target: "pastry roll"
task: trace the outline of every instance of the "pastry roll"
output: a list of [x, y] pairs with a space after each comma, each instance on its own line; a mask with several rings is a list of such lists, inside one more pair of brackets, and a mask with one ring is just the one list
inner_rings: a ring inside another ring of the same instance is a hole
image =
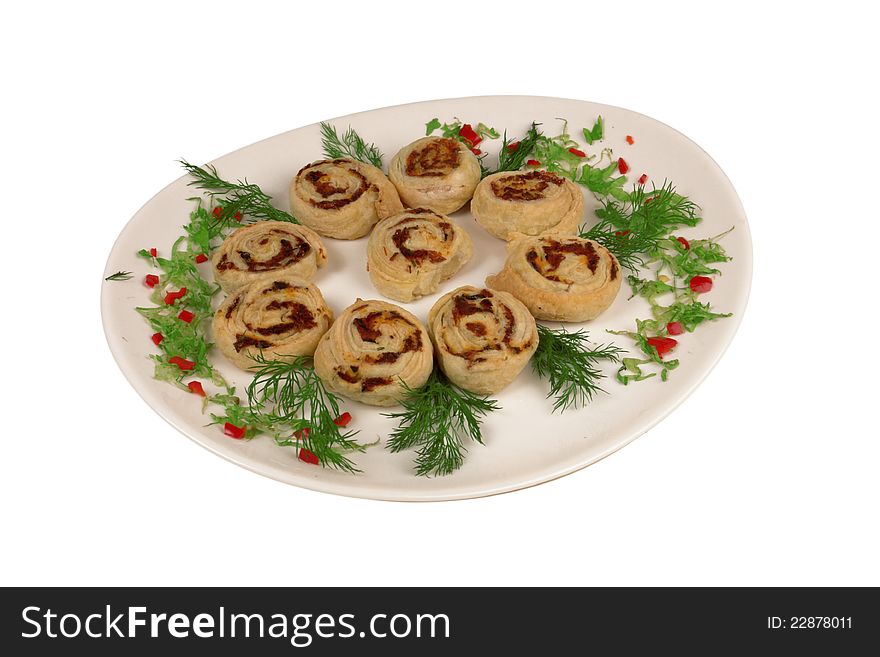
[[426, 382], [433, 368], [433, 350], [425, 329], [416, 317], [402, 308], [383, 301], [358, 299], [354, 304], [345, 309], [319, 343], [314, 356], [315, 371], [330, 390], [352, 399], [376, 406], [389, 406], [395, 404], [405, 393], [404, 384], [411, 388], [418, 388]]
[[311, 281], [319, 268], [326, 264], [327, 258], [323, 243], [317, 234], [305, 226], [279, 221], [262, 221], [238, 229], [229, 235], [214, 252], [212, 259], [215, 280], [227, 294], [267, 273], [281, 276], [290, 275]]
[[380, 170], [374, 166], [350, 159], [336, 159], [315, 162], [302, 168], [292, 180], [289, 191], [291, 210], [298, 220], [322, 235], [342, 239], [355, 239], [366, 235], [379, 220], [403, 210], [403, 206], [394, 187]]
[[455, 385], [478, 394], [491, 394], [499, 391], [513, 381], [526, 365], [538, 345], [538, 335], [535, 320], [524, 305], [507, 292], [464, 286], [449, 293], [439, 299], [429, 313], [428, 327], [441, 369]]
[[483, 179], [477, 187], [471, 205], [471, 211], [477, 222], [493, 235], [509, 241], [518, 233], [528, 235], [538, 235], [543, 233], [562, 234], [575, 234], [582, 219], [584, 207], [584, 197], [578, 186], [568, 179], [544, 170], [501, 172], [490, 175]]
[[216, 311], [213, 322], [214, 339], [221, 351], [231, 362], [246, 370], [256, 365], [252, 357], [262, 352], [267, 359], [290, 360], [294, 357], [312, 355], [321, 337], [331, 326], [333, 315], [316, 286], [294, 276], [266, 274], [233, 292]]
[[613, 254], [597, 242], [577, 237], [543, 236], [516, 239], [508, 245], [508, 257], [501, 272], [486, 278], [486, 285], [494, 289], [508, 291], [525, 304], [534, 317], [539, 319], [578, 322], [594, 319], [612, 304], [621, 286], [621, 272], [619, 263]]
[[447, 217], [422, 207], [395, 215], [379, 222], [370, 235], [367, 250], [367, 268], [373, 284], [380, 293], [395, 300], [407, 302], [435, 292], [441, 282], [451, 278], [472, 256], [473, 248], [470, 236]]
[[406, 146], [395, 155], [389, 167], [389, 179], [397, 189], [401, 199], [411, 208], [424, 207], [442, 214], [449, 214], [459, 209], [470, 200], [481, 177], [481, 171], [479, 161], [464, 144], [453, 139], [437, 137], [425, 137]]

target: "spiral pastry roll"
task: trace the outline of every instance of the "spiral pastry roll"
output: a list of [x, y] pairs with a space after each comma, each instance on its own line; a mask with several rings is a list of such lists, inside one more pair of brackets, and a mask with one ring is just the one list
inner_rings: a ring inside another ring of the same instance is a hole
[[578, 186], [568, 179], [543, 170], [514, 172], [501, 172], [487, 176], [477, 185], [471, 205], [471, 211], [477, 222], [493, 235], [501, 239], [510, 240], [517, 234], [538, 235], [543, 233], [562, 234], [575, 234], [583, 217], [584, 197]]
[[333, 314], [316, 286], [294, 276], [266, 274], [233, 292], [216, 311], [213, 322], [214, 339], [221, 352], [232, 362], [245, 370], [255, 366], [253, 357], [261, 352], [266, 359], [289, 360], [297, 356], [312, 355], [321, 337], [331, 326]]
[[470, 236], [447, 217], [427, 209], [419, 208], [395, 215], [379, 222], [370, 235], [367, 250], [367, 269], [374, 285], [383, 295], [399, 301], [407, 302], [435, 292], [441, 282], [452, 277], [472, 257], [473, 247]]
[[449, 214], [459, 209], [470, 200], [480, 180], [481, 172], [479, 161], [463, 143], [452, 139], [436, 137], [425, 137], [406, 146], [395, 155], [389, 167], [389, 179], [397, 189], [400, 197], [407, 206], [428, 208], [442, 214]]
[[431, 343], [424, 328], [415, 316], [400, 307], [383, 301], [358, 299], [354, 304], [345, 309], [319, 343], [314, 356], [315, 371], [329, 389], [346, 397], [376, 406], [389, 406], [395, 404], [405, 393], [404, 385], [414, 388], [422, 386], [427, 380], [433, 368], [433, 353]]
[[441, 369], [452, 382], [462, 388], [478, 394], [495, 393], [511, 383], [527, 364], [538, 345], [538, 335], [535, 320], [523, 304], [508, 292], [464, 286], [449, 293], [439, 299], [429, 313], [428, 328]]
[[545, 236], [541, 237], [524, 237], [509, 243], [507, 260], [501, 272], [486, 278], [486, 285], [492, 288], [509, 292], [526, 305], [533, 316], [539, 319], [578, 322], [594, 319], [612, 304], [621, 286], [621, 273], [619, 263], [613, 254], [597, 242], [577, 237]]
[[302, 168], [292, 180], [289, 191], [291, 210], [298, 219], [321, 235], [341, 239], [356, 239], [366, 235], [379, 220], [404, 210], [395, 188], [378, 168], [352, 159], [336, 159], [315, 162]]
[[267, 273], [282, 276], [291, 275], [310, 281], [319, 269], [327, 263], [326, 251], [320, 237], [307, 227], [281, 221], [262, 221], [238, 229], [227, 237], [215, 251], [212, 258], [215, 281], [228, 293]]

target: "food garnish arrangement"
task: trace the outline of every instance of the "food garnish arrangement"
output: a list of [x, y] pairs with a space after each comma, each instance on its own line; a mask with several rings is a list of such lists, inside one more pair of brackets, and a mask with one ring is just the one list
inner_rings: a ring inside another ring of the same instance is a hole
[[[565, 121], [553, 132], [534, 122], [514, 135], [480, 123], [428, 121], [422, 134], [390, 158], [386, 173], [380, 148], [352, 130], [321, 123], [323, 160], [297, 163], [290, 173], [289, 213], [251, 181], [226, 179], [216, 168], [181, 162], [193, 187], [201, 191], [179, 238], [166, 248], [147, 245], [138, 253], [154, 270], [144, 278], [145, 304], [135, 309], [151, 327], [153, 344], [144, 348], [154, 362], [155, 378], [202, 398], [206, 420], [231, 440], [249, 440], [265, 434], [280, 447], [293, 449], [301, 463], [358, 473], [357, 454], [369, 448], [412, 452], [416, 475], [449, 475], [463, 465], [468, 446], [483, 442], [483, 426], [500, 407], [494, 396], [521, 375], [544, 380], [551, 414], [587, 407], [597, 394], [626, 394], [622, 386], [656, 377], [666, 382], [680, 362], [674, 357], [678, 341], [705, 322], [731, 316], [714, 310], [705, 299], [727, 257], [720, 235], [690, 240], [677, 233], [700, 223], [700, 207], [666, 179], [658, 184], [607, 147], [602, 116], [572, 136]], [[364, 239], [363, 262], [377, 298], [352, 300], [346, 308], [330, 308], [320, 290], [322, 270], [334, 257], [334, 241]], [[460, 271], [474, 256], [473, 231], [484, 231], [507, 244], [507, 259], [485, 280], [460, 280]], [[582, 324], [596, 321], [621, 293], [646, 299], [652, 314], [630, 326], [601, 327], [603, 339], [595, 342]], [[356, 418], [344, 408], [347, 399], [374, 406], [397, 424], [389, 436], [374, 442], [359, 441]], [[227, 382], [213, 363], [221, 357], [254, 376], [242, 393]], [[439, 293], [427, 316], [416, 316], [406, 304]], [[599, 202], [594, 216], [585, 216], [585, 193]], [[132, 274], [120, 270], [106, 281], [130, 280]], [[541, 322], [574, 323], [572, 328], [551, 328]], [[635, 147], [638, 135], [626, 135], [626, 145]], [[617, 374], [605, 381], [606, 365]]]

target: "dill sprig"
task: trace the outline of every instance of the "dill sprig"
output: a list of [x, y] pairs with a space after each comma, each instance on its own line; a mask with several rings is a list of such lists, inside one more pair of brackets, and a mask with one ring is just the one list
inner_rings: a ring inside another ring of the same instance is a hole
[[104, 279], [106, 281], [123, 281], [131, 279], [133, 276], [132, 272], [124, 271], [120, 270]]
[[582, 407], [591, 401], [596, 393], [604, 392], [599, 382], [606, 377], [599, 367], [601, 360], [619, 364], [623, 350], [612, 344], [590, 345], [588, 332], [580, 330], [571, 333], [562, 328], [554, 330], [538, 323], [539, 345], [531, 360], [533, 370], [540, 378], [549, 380], [550, 389], [547, 398], [555, 397], [553, 411], [563, 412], [567, 409]]
[[324, 155], [329, 159], [348, 158], [354, 159], [381, 169], [382, 165], [382, 154], [376, 144], [366, 143], [350, 126], [340, 139], [335, 126], [325, 122], [321, 122], [322, 143]]
[[178, 160], [184, 168], [194, 179], [187, 184], [204, 191], [222, 208], [215, 219], [224, 227], [231, 227], [239, 220], [247, 218], [299, 223], [292, 215], [276, 208], [271, 203], [271, 197], [263, 192], [260, 187], [245, 180], [232, 182], [222, 179], [213, 165], [202, 167], [191, 164], [184, 160]]
[[701, 220], [697, 213], [700, 209], [692, 200], [677, 193], [672, 183], [665, 181], [659, 189], [655, 186], [649, 191], [642, 185], [638, 185], [623, 202], [613, 198], [605, 198], [602, 206], [595, 211], [600, 221], [588, 230], [581, 228], [580, 236], [600, 243], [613, 253], [624, 268], [635, 271], [657, 257], [659, 247], [676, 229], [686, 226], [691, 227], [697, 225]]
[[463, 441], [468, 438], [483, 445], [481, 421], [486, 414], [500, 408], [496, 400], [480, 396], [457, 387], [435, 368], [426, 384], [416, 389], [408, 389], [405, 398], [401, 401], [404, 411], [385, 414], [389, 418], [398, 420], [398, 425], [390, 437], [387, 446], [393, 453], [416, 447], [415, 471], [418, 476], [447, 475], [461, 467], [466, 449]]
[[498, 158], [498, 166], [492, 173], [507, 171], [515, 171], [521, 169], [531, 155], [539, 139], [542, 135], [538, 128], [539, 124], [532, 122], [531, 126], [524, 137], [518, 140], [509, 141], [505, 130], [501, 149]]
[[[316, 456], [322, 465], [350, 472], [359, 471], [343, 452], [363, 451], [364, 447], [352, 439], [357, 432], [343, 430], [334, 422], [340, 415], [339, 398], [327, 389], [315, 372], [309, 358], [299, 357], [290, 362], [268, 359], [260, 353], [254, 357], [256, 364], [254, 377], [247, 388], [247, 406], [235, 420], [248, 427], [252, 434], [269, 433], [279, 446], [291, 446], [307, 450]], [[225, 417], [216, 416], [215, 421], [226, 421]]]

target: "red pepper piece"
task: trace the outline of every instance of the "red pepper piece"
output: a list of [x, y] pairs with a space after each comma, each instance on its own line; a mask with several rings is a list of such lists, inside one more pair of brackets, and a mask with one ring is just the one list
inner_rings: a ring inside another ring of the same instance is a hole
[[533, 159], [528, 159], [530, 160], [527, 160], [526, 164], [530, 166], [539, 166], [542, 164], [538, 161]]
[[350, 422], [352, 420], [352, 416], [349, 412], [345, 412], [333, 421], [338, 426], [342, 427], [346, 427]]
[[205, 254], [201, 253], [195, 257], [195, 263], [200, 264], [205, 262], [209, 259], [208, 258]]
[[305, 428], [298, 430], [294, 433], [294, 437], [299, 440], [307, 439], [309, 435], [310, 431], [310, 427], [305, 427]]
[[476, 146], [482, 140], [474, 130], [470, 124], [464, 124], [459, 130], [459, 136], [467, 140], [472, 146]]
[[471, 152], [475, 155], [481, 155], [482, 152], [481, 149], [477, 148], [470, 148]]
[[232, 438], [236, 439], [240, 439], [244, 438], [246, 431], [246, 427], [239, 427], [227, 421], [224, 425], [224, 434]]
[[148, 287], [153, 288], [159, 283], [159, 276], [152, 274], [147, 274], [145, 277], [144, 282]]
[[318, 457], [313, 453], [307, 449], [301, 448], [298, 454], [298, 459], [306, 463], [314, 465], [318, 465], [319, 461]]
[[154, 343], [154, 344], [158, 346], [162, 341], [164, 337], [161, 333], [157, 332], [157, 333], [152, 334], [151, 339]]
[[206, 394], [204, 390], [201, 382], [197, 381], [192, 381], [187, 384], [187, 386], [191, 391], [193, 393], [201, 396], [206, 398]]
[[154, 246], [153, 248], [150, 248], [149, 252], [152, 257], [157, 257], [157, 250]]
[[582, 151], [578, 149], [574, 148], [569, 148], [568, 151], [572, 154], [576, 156], [581, 158], [585, 157], [586, 154]]
[[648, 344], [655, 348], [660, 358], [662, 359], [664, 355], [674, 349], [678, 343], [675, 339], [666, 337], [653, 337], [647, 339]]
[[191, 361], [185, 359], [179, 356], [175, 356], [171, 358], [170, 357], [169, 362], [178, 366], [180, 370], [189, 371], [195, 368], [195, 363]]
[[643, 173], [638, 179], [638, 183], [642, 185], [644, 185], [647, 181], [648, 177], [646, 173]]
[[191, 323], [194, 318], [195, 317], [193, 313], [187, 310], [183, 310], [179, 313], [178, 318], [184, 322]]
[[627, 229], [623, 231], [615, 231], [615, 236], [624, 237], [629, 234], [630, 234], [631, 230]]
[[185, 295], [187, 291], [186, 287], [182, 287], [176, 292], [169, 292], [165, 295], [164, 300], [165, 305], [172, 305], [177, 300], [181, 298]]
[[689, 286], [691, 290], [697, 293], [705, 293], [710, 291], [713, 286], [713, 282], [711, 278], [703, 276], [695, 276], [690, 279]]
[[520, 142], [519, 141], [511, 143], [507, 147], [508, 152], [513, 152], [517, 150], [520, 144]]
[[236, 221], [241, 221], [242, 217], [242, 216], [241, 212], [237, 212], [239, 211], [235, 212], [233, 216]]
[[623, 158], [618, 158], [618, 170], [620, 174], [626, 174], [629, 170], [629, 166]]
[[678, 241], [684, 249], [684, 250], [688, 250], [690, 249], [690, 245], [688, 240], [683, 237], [678, 236], [680, 237], [676, 237], [676, 241]]
[[685, 331], [683, 326], [680, 322], [674, 321], [676, 322], [669, 322], [667, 325], [667, 333], [670, 335], [682, 335]]
[[625, 139], [627, 143], [627, 144], [632, 145], [634, 142], [634, 140], [632, 136], [630, 135], [626, 135]]
[[220, 206], [216, 206], [212, 211], [213, 217], [217, 218], [221, 217], [222, 213], [222, 209]]

